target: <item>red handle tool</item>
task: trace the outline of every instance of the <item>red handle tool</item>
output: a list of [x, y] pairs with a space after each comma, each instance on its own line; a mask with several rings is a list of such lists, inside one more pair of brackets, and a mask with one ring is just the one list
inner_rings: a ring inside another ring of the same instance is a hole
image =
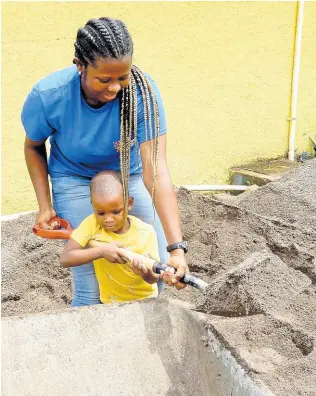
[[71, 227], [69, 222], [63, 219], [58, 217], [53, 217], [48, 223], [48, 225], [50, 225], [55, 222], [56, 222], [59, 228], [50, 230], [46, 230], [42, 229], [37, 225], [33, 225], [32, 232], [36, 235], [44, 238], [51, 239], [69, 239], [71, 234], [73, 230]]

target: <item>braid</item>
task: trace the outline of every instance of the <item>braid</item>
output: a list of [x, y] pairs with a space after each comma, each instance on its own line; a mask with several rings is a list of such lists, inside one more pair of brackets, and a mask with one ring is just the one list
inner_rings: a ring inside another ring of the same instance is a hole
[[110, 45], [109, 50], [114, 58], [119, 58], [119, 52], [116, 40], [111, 28], [109, 24], [101, 22], [102, 21], [95, 20], [95, 23], [98, 28], [105, 43], [111, 42], [111, 47]]
[[109, 20], [109, 24], [113, 32], [114, 40], [116, 44], [116, 48], [119, 56], [123, 56], [121, 54], [121, 48], [124, 48], [124, 38], [122, 32], [121, 26], [119, 24], [112, 20]]
[[75, 55], [86, 67], [90, 64], [94, 65], [96, 60], [101, 57], [109, 58], [120, 59], [126, 56], [132, 56], [133, 52], [133, 43], [130, 35], [124, 23], [121, 21], [108, 18], [101, 18], [97, 19], [92, 19], [87, 22], [84, 28], [80, 28], [77, 33], [77, 38], [75, 44]]
[[[154, 91], [147, 77], [137, 66], [133, 65], [132, 69], [130, 85], [122, 90], [121, 111], [120, 149], [121, 155], [121, 171], [123, 184], [124, 199], [127, 205], [129, 194], [125, 188], [128, 184], [130, 172], [130, 149], [132, 144], [137, 141], [137, 99], [136, 82], [139, 87], [143, 98], [144, 114], [146, 141], [149, 140], [151, 147], [151, 162], [153, 169], [153, 183], [151, 195], [154, 201], [155, 186], [157, 179], [157, 171], [158, 163], [160, 127], [159, 116], [159, 110]], [[151, 115], [153, 107], [153, 121]], [[126, 179], [126, 185], [124, 184]]]
[[[155, 94], [150, 82], [146, 76], [137, 66], [133, 65], [131, 71], [131, 77], [129, 85], [121, 90], [120, 99], [120, 163], [125, 209], [127, 211], [129, 194], [130, 162], [130, 154], [132, 145], [137, 143], [137, 116], [138, 112], [137, 105], [137, 87], [139, 87], [143, 102], [143, 109], [145, 129], [146, 141], [150, 141], [151, 154], [150, 157], [153, 170], [153, 176], [152, 199], [154, 200], [155, 185], [157, 180], [157, 171], [159, 147], [159, 133], [160, 129], [159, 118], [159, 111]], [[94, 65], [98, 58], [108, 58], [121, 59], [126, 56], [132, 57], [133, 53], [133, 43], [130, 35], [125, 25], [122, 21], [108, 18], [90, 19], [86, 24], [85, 27], [78, 30], [77, 37], [75, 44], [75, 57], [79, 59], [84, 66]]]
[[86, 49], [86, 42], [83, 38], [81, 41], [82, 42], [77, 42], [74, 44], [75, 48], [75, 56], [79, 59], [84, 63], [88, 63], [89, 57], [89, 55]]

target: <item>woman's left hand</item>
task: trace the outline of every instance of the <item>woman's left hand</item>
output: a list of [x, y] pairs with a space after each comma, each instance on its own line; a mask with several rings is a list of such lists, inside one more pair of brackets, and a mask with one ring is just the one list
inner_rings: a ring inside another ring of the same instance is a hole
[[175, 252], [170, 254], [169, 261], [168, 259], [168, 264], [176, 269], [176, 273], [175, 271], [168, 271], [164, 272], [162, 278], [164, 281], [166, 283], [170, 286], [175, 286], [178, 290], [181, 289], [185, 288], [187, 285], [178, 281], [186, 274], [184, 273], [189, 273], [189, 269], [184, 256], [184, 252], [180, 251], [182, 252], [177, 253]]

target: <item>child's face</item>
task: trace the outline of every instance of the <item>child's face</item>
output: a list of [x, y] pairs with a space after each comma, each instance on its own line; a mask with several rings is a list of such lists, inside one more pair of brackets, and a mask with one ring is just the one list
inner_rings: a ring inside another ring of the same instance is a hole
[[[128, 228], [127, 218], [127, 214], [124, 215], [124, 205], [123, 194], [115, 194], [109, 197], [105, 197], [100, 194], [93, 194], [91, 200], [95, 215], [97, 219], [98, 223], [104, 230], [113, 232], [118, 234], [126, 232]], [[132, 208], [134, 198], [130, 197], [128, 211]]]

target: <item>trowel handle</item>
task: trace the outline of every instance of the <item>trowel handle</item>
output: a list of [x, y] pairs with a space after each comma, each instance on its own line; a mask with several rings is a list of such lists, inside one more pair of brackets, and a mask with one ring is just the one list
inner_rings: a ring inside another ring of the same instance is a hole
[[[154, 273], [158, 274], [169, 269], [176, 270], [175, 268], [154, 260], [145, 256], [142, 256], [126, 249], [127, 255], [128, 256], [130, 261], [136, 256], [139, 256], [148, 269], [152, 270]], [[187, 284], [202, 291], [205, 291], [208, 285], [208, 284], [199, 278], [189, 273], [186, 273], [180, 280], [180, 282]]]
[[[200, 290], [205, 291], [208, 285], [208, 284], [199, 278], [189, 273], [186, 273], [180, 280], [180, 282], [187, 284], [191, 286]], [[153, 272], [158, 274], [171, 268], [174, 269], [174, 267], [170, 266], [167, 265], [160, 262], [155, 262], [152, 270]]]

